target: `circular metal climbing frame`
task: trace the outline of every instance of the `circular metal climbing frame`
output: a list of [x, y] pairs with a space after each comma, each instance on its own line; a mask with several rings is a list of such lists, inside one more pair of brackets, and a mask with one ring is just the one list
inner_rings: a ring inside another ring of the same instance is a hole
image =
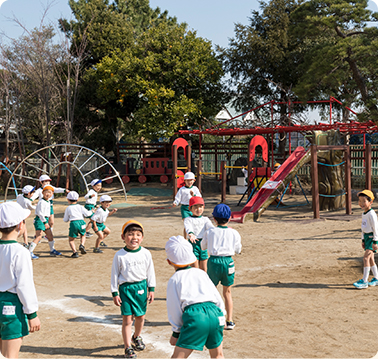
[[7, 184], [5, 191], [5, 199], [7, 201], [8, 191], [20, 191], [22, 187], [28, 184], [36, 186], [40, 175], [45, 174], [49, 175], [52, 179], [52, 183], [54, 186], [66, 188], [82, 193], [88, 191], [88, 186], [93, 179], [98, 178], [107, 184], [100, 194], [110, 194], [123, 192], [125, 199], [127, 199], [126, 190], [119, 174], [112, 164], [108, 160], [98, 153], [88, 148], [82, 146], [71, 144], [55, 144], [40, 149], [32, 153], [23, 159], [14, 170]]

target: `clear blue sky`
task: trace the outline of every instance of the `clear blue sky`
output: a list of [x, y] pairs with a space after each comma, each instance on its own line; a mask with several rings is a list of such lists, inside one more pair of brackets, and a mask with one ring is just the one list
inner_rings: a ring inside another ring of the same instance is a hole
[[[258, 9], [258, 0], [193, 0], [189, 1], [175, 0], [150, 0], [150, 6], [154, 8], [158, 7], [162, 10], [168, 10], [170, 16], [176, 16], [179, 22], [186, 22], [191, 30], [197, 30], [197, 35], [210, 40], [214, 44], [220, 45], [224, 47], [228, 45], [228, 39], [234, 36], [234, 23], [240, 23], [247, 24], [252, 9]], [[0, 31], [11, 37], [18, 37], [23, 33], [13, 21], [6, 20], [15, 16], [29, 29], [39, 26], [44, 10], [47, 6], [48, 0], [7, 0], [0, 6]], [[71, 14], [70, 9], [66, 0], [56, 0], [50, 4], [46, 19], [55, 22], [60, 17], [70, 18]]]

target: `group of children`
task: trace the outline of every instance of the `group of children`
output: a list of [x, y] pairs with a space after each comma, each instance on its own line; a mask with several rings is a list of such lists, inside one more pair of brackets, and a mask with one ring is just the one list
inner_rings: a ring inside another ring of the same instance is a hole
[[[203, 216], [205, 206], [204, 201], [194, 183], [194, 173], [185, 173], [185, 186], [178, 191], [174, 204], [178, 206], [181, 202], [186, 239], [180, 235], [170, 237], [165, 246], [167, 261], [175, 270], [167, 285], [167, 305], [168, 319], [172, 326], [171, 344], [175, 346], [172, 358], [186, 358], [195, 350], [202, 350], [206, 345], [212, 358], [223, 358], [223, 329], [234, 329], [235, 325], [232, 318], [233, 307], [231, 288], [234, 282], [235, 268], [233, 254], [241, 252], [242, 245], [239, 232], [227, 226], [231, 216], [231, 209], [225, 204], [217, 204], [212, 211], [214, 225], [209, 218]], [[5, 357], [17, 357], [22, 337], [28, 334], [28, 320], [30, 331], [40, 330], [40, 323], [36, 313], [38, 305], [33, 282], [31, 261], [25, 249], [16, 244], [18, 236], [25, 232], [25, 219], [30, 215], [30, 209], [25, 209], [14, 203], [5, 203], [0, 206], [0, 230], [2, 234], [0, 246], [0, 350]], [[141, 246], [144, 236], [144, 229], [142, 223], [130, 219], [122, 226], [121, 237], [126, 245], [114, 255], [111, 273], [111, 291], [115, 305], [120, 307], [122, 316], [122, 334], [126, 358], [136, 358], [136, 351], [144, 350], [145, 346], [141, 336], [148, 303], [153, 303], [156, 280], [153, 261], [150, 251]], [[364, 190], [358, 194], [360, 206], [363, 210], [362, 219], [362, 246], [365, 250], [364, 261], [364, 277], [353, 285], [360, 289], [378, 285], [378, 273], [373, 254], [378, 248], [378, 225], [377, 216], [371, 206], [375, 196], [370, 190]], [[70, 243], [73, 253], [77, 253], [74, 242], [78, 232], [81, 237], [80, 251], [85, 253], [85, 233], [87, 226], [83, 218], [91, 216], [95, 208], [95, 201], [85, 208], [77, 204], [78, 196], [76, 192], [70, 191], [67, 196], [70, 205], [65, 212], [64, 221], [70, 221]], [[54, 190], [48, 185], [42, 189], [42, 199], [48, 202]], [[37, 216], [47, 233], [52, 230], [47, 217]], [[102, 212], [96, 218], [96, 228], [107, 234], [101, 224]], [[96, 197], [98, 183], [92, 182], [95, 193], [89, 194], [88, 198]], [[216, 287], [220, 282], [223, 287], [224, 302]], [[25, 198], [30, 198], [31, 188], [25, 188]], [[369, 283], [368, 278], [371, 269], [374, 277]], [[42, 204], [47, 208], [40, 211], [42, 215], [46, 214], [48, 205]], [[106, 212], [109, 208], [103, 205], [101, 211]], [[95, 249], [100, 249], [98, 240]], [[104, 202], [111, 202], [110, 196]], [[131, 331], [134, 319], [134, 333]]]
[[[106, 246], [104, 239], [110, 234], [110, 230], [105, 224], [107, 217], [115, 213], [118, 209], [109, 210], [112, 200], [110, 196], [104, 195], [100, 197], [100, 206], [97, 205], [98, 194], [101, 190], [102, 186], [102, 181], [98, 179], [94, 179], [91, 183], [91, 188], [85, 196], [86, 202], [84, 206], [78, 204], [79, 196], [77, 192], [57, 187], [51, 186], [51, 178], [47, 175], [40, 175], [39, 180], [41, 187], [36, 190], [33, 186], [27, 185], [23, 187], [22, 192], [17, 198], [17, 203], [25, 209], [35, 210], [34, 226], [35, 230], [35, 236], [33, 241], [29, 245], [26, 227], [23, 236], [24, 246], [28, 248], [32, 259], [40, 258], [34, 254], [34, 250], [41, 240], [44, 232], [48, 240], [51, 256], [61, 256], [62, 254], [55, 249], [53, 232], [54, 218], [54, 214], [53, 203], [54, 193], [67, 193], [67, 200], [69, 205], [65, 211], [63, 221], [70, 223], [69, 228], [69, 244], [72, 251], [71, 258], [78, 258], [79, 255], [75, 245], [75, 239], [80, 237], [80, 241], [79, 250], [81, 254], [86, 254], [85, 244], [86, 236], [90, 235], [89, 230], [92, 227], [97, 236], [93, 253], [103, 253], [99, 246]], [[36, 206], [31, 203], [38, 198], [38, 202]], [[89, 217], [88, 225], [84, 220]]]

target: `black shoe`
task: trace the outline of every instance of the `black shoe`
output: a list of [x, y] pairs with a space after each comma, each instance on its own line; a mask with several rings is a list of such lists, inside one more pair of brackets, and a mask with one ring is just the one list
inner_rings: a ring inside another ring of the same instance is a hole
[[138, 351], [144, 350], [145, 348], [145, 344], [144, 344], [142, 339], [141, 336], [134, 338], [134, 336], [132, 336], [131, 343], [134, 349]]
[[71, 256], [71, 258], [78, 258], [79, 256], [80, 255], [76, 252], [74, 252]]
[[79, 249], [82, 255], [86, 254], [87, 253], [85, 249], [84, 245], [80, 244]]
[[105, 247], [109, 247], [104, 243], [106, 242], [101, 241], [100, 244], [100, 246]]
[[127, 347], [129, 348], [125, 349], [125, 353], [124, 357], [127, 358], [137, 358], [137, 355], [135, 353], [133, 348], [131, 347]]

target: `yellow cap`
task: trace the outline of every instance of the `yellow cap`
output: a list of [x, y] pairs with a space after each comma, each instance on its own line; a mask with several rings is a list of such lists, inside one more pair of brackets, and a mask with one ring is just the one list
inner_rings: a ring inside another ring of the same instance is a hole
[[372, 200], [376, 199], [375, 198], [373, 192], [369, 190], [366, 189], [358, 193], [358, 195], [362, 194], [367, 196], [368, 197]]
[[281, 165], [279, 163], [275, 163], [274, 166], [275, 167], [279, 167]]
[[43, 191], [48, 190], [52, 190], [50, 191], [54, 192], [54, 187], [50, 185], [47, 185], [43, 187]]
[[139, 222], [135, 220], [130, 220], [128, 221], [123, 225], [122, 230], [122, 234], [124, 234], [126, 229], [131, 225], [137, 225], [141, 227], [142, 231], [143, 234], [144, 230], [143, 225]]

